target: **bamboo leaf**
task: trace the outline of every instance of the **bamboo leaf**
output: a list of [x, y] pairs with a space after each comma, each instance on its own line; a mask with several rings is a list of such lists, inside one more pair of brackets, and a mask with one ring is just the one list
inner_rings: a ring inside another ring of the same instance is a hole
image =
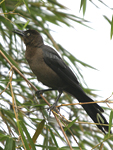
[[19, 120], [18, 119], [17, 124], [18, 128], [20, 132], [22, 140], [24, 144], [23, 146], [28, 150], [30, 150], [28, 143], [28, 141], [27, 141], [25, 136], [21, 127], [21, 121]]
[[23, 130], [26, 135], [30, 145], [30, 148], [31, 146], [33, 150], [36, 150], [35, 146], [32, 139], [31, 138], [29, 133], [26, 127], [22, 121], [20, 121], [20, 124]]
[[27, 0], [23, 0], [24, 4], [26, 5], [27, 9], [29, 12], [30, 14], [30, 10], [28, 6], [28, 1]]
[[80, 11], [82, 7], [83, 9], [83, 17], [85, 15], [86, 9], [86, 4], [87, 0], [81, 0], [80, 9]]
[[113, 17], [112, 15], [111, 27], [111, 34], [110, 38], [112, 39], [113, 33]]
[[59, 148], [57, 141], [57, 138], [56, 140], [55, 136], [50, 127], [49, 126], [49, 130], [53, 140], [57, 148]]
[[109, 118], [109, 128], [108, 135], [110, 135], [112, 125], [113, 115], [113, 110], [111, 110]]
[[111, 25], [111, 22], [108, 18], [107, 16], [103, 15], [103, 16]]
[[0, 4], [2, 8], [2, 10], [4, 13], [4, 14], [6, 18], [6, 13], [5, 15], [6, 11], [5, 1], [1, 1], [3, 2]]
[[85, 14], [86, 10], [86, 6], [87, 0], [84, 0], [83, 11], [83, 17]]
[[28, 24], [29, 24], [30, 20], [28, 20], [24, 26], [23, 29], [25, 29]]
[[12, 138], [8, 137], [6, 140], [5, 149], [3, 150], [15, 150], [15, 143]]
[[38, 137], [41, 133], [44, 127], [45, 120], [42, 120], [39, 124], [36, 130], [34, 136], [33, 134], [33, 138], [32, 138], [34, 142], [35, 143]]
[[69, 128], [74, 124], [77, 119], [78, 118], [75, 119], [71, 122], [69, 123], [67, 127], [64, 128], [64, 131], [68, 130], [68, 128]]

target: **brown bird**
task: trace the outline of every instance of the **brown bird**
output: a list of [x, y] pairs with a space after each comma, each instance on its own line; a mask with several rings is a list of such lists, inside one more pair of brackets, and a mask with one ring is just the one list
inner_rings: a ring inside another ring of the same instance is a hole
[[[49, 46], [45, 45], [43, 41], [42, 36], [35, 30], [33, 30], [31, 29], [26, 31], [16, 30], [13, 32], [23, 37], [24, 42], [26, 46], [26, 50], [25, 55], [26, 60], [27, 60], [30, 67], [33, 72], [37, 77], [37, 79], [45, 85], [49, 87], [51, 87], [51, 89], [43, 90], [39, 91], [39, 94], [49, 90], [57, 90], [59, 91], [59, 95], [57, 98], [56, 102], [54, 103], [52, 108], [53, 108], [57, 105], [57, 101], [58, 101], [63, 91], [64, 91], [76, 98], [79, 102], [93, 102], [93, 100], [88, 96], [85, 93], [81, 87], [76, 77], [69, 67], [68, 67], [55, 50]], [[108, 132], [108, 126], [102, 125], [104, 124], [108, 124], [108, 123], [102, 113], [100, 113], [105, 111], [96, 103], [93, 104], [86, 104], [82, 105], [82, 106], [87, 113], [92, 119], [95, 123], [100, 123], [100, 124], [96, 126], [104, 133]]]

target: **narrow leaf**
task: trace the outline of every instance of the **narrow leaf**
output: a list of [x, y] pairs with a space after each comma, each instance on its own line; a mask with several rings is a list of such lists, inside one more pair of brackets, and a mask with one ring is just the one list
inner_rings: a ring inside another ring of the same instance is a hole
[[28, 150], [30, 150], [28, 143], [25, 137], [22, 129], [20, 123], [22, 121], [18, 120], [20, 121], [17, 121], [17, 125], [21, 135], [22, 140], [24, 145], [23, 146]]
[[111, 22], [108, 18], [107, 16], [103, 15], [103, 16], [111, 25]]
[[83, 11], [83, 17], [85, 15], [86, 9], [86, 2], [88, 1], [84, 0]]
[[111, 110], [109, 120], [109, 127], [108, 136], [110, 133], [112, 124], [113, 114], [113, 110]]
[[28, 5], [28, 1], [27, 0], [23, 0], [24, 4], [26, 5], [27, 9], [29, 12], [30, 14], [30, 10]]
[[37, 150], [35, 148], [35, 146], [32, 139], [31, 138], [29, 132], [28, 132], [26, 127], [22, 121], [20, 122], [22, 129], [23, 127], [23, 130], [25, 133], [30, 144], [30, 148], [31, 146], [33, 150]]
[[112, 39], [113, 31], [113, 17], [112, 15], [111, 27], [111, 34], [110, 38]]
[[35, 144], [36, 140], [42, 131], [44, 126], [45, 120], [42, 120], [40, 124], [39, 122], [39, 124], [34, 135], [32, 139], [33, 139], [33, 140]]
[[2, 1], [1, 6], [5, 16], [6, 18], [6, 13], [5, 15], [6, 11], [5, 1], [6, 0]]
[[73, 125], [77, 119], [78, 118], [75, 119], [71, 122], [68, 124], [68, 126], [64, 128], [64, 132], [65, 131]]
[[57, 141], [57, 140], [54, 135], [52, 129], [51, 131], [51, 127], [50, 129], [49, 127], [50, 133], [56, 146], [57, 147], [59, 147]]
[[83, 17], [85, 15], [86, 9], [86, 0], [81, 0], [80, 9], [80, 11], [82, 7], [83, 9]]
[[15, 143], [12, 138], [8, 137], [6, 141], [5, 150], [14, 150], [15, 148]]
[[29, 24], [30, 20], [28, 20], [24, 26], [23, 29], [25, 29], [28, 24]]
[[83, 6], [84, 0], [81, 0], [80, 9], [80, 11]]

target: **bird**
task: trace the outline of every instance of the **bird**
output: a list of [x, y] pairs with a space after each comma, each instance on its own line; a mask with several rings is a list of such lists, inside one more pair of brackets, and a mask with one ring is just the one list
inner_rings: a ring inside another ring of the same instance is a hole
[[[54, 104], [53, 105], [52, 109], [56, 106], [59, 99], [62, 93], [65, 92], [69, 94], [75, 98], [80, 102], [83, 103], [90, 102], [94, 102], [83, 90], [77, 78], [73, 72], [63, 60], [56, 50], [49, 46], [44, 44], [44, 40], [39, 32], [33, 29], [29, 29], [25, 31], [16, 29], [14, 29], [14, 33], [22, 37], [25, 45], [26, 45], [25, 57], [32, 71], [36, 76], [38, 81], [39, 81], [50, 88], [49, 89], [41, 90], [37, 94], [41, 94], [47, 91], [55, 90], [59, 91], [59, 94]], [[105, 134], [109, 131], [109, 126], [107, 121], [103, 114], [101, 114], [105, 111], [96, 103], [91, 103], [93, 104], [82, 104], [82, 106], [86, 112], [95, 123], [97, 123], [97, 127]]]

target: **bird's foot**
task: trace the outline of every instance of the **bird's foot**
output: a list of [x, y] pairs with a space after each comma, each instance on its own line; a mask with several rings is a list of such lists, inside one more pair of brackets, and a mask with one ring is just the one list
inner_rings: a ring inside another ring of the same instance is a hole
[[54, 90], [56, 89], [54, 89], [50, 88], [52, 89], [48, 89], [40, 90], [36, 91], [35, 93], [39, 99], [43, 98], [39, 95], [41, 95], [45, 92]]
[[48, 108], [48, 110], [50, 110], [49, 116], [52, 110], [56, 112], [57, 113], [59, 113], [59, 108], [55, 107], [57, 106], [57, 103], [54, 103], [53, 105]]
[[37, 95], [38, 99], [39, 99], [43, 98], [40, 96], [43, 94], [43, 90], [39, 90], [34, 93]]
[[57, 113], [59, 113], [59, 110], [58, 112], [59, 108], [56, 108], [57, 104], [58, 101], [62, 93], [62, 91], [59, 91], [59, 94], [54, 104], [51, 106], [49, 108], [50, 111], [53, 110]]

